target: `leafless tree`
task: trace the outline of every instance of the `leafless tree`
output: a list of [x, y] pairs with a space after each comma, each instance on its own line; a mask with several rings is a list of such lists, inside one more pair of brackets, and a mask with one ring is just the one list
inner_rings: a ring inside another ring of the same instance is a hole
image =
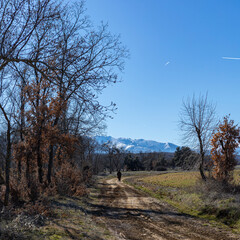
[[[47, 0], [31, 0], [27, 1], [23, 0], [0, 0], [0, 73], [1, 77], [0, 88], [0, 106], [1, 118], [7, 126], [6, 136], [5, 173], [5, 182], [6, 186], [5, 199], [5, 204], [8, 205], [9, 191], [10, 172], [12, 153], [12, 136], [14, 116], [16, 115], [17, 110], [14, 106], [13, 98], [12, 97], [17, 95], [17, 85], [20, 85], [15, 77], [16, 71], [24, 66], [28, 66], [42, 73], [42, 66], [44, 66], [48, 63], [44, 60], [45, 56], [41, 55], [41, 58], [36, 58], [34, 53], [39, 51], [34, 47], [34, 42], [36, 38], [36, 31], [42, 34], [37, 36], [45, 41], [44, 51], [51, 55], [50, 47], [53, 49], [53, 36], [50, 41], [46, 33], [54, 29], [55, 24], [54, 23], [58, 18], [59, 14], [57, 8], [58, 5], [53, 1]], [[52, 35], [56, 38], [58, 36]], [[43, 31], [40, 29], [46, 29]]]
[[[36, 49], [33, 43], [36, 37], [36, 32], [42, 32], [38, 37], [43, 39], [44, 45], [45, 43], [44, 49], [48, 48], [48, 53], [51, 54], [54, 48], [52, 43], [58, 38], [54, 34], [50, 39], [50, 29], [53, 30], [55, 25], [54, 23], [58, 18], [59, 15], [58, 10], [58, 6], [53, 0], [31, 0], [27, 1], [23, 0], [0, 0], [0, 71], [7, 67], [12, 63], [25, 64], [35, 68], [41, 72], [41, 68], [35, 64], [47, 65], [47, 63], [44, 59], [44, 54], [40, 58], [36, 58]], [[47, 41], [47, 37], [50, 41]], [[44, 47], [42, 45], [38, 47]]]
[[[84, 1], [67, 5], [54, 0], [0, 0], [0, 114], [0, 118], [8, 127], [0, 130], [7, 133], [6, 156], [6, 183], [9, 182], [9, 174], [12, 140], [11, 131], [17, 132], [15, 141], [24, 141], [24, 129], [28, 127], [25, 114], [34, 103], [36, 107], [41, 99], [37, 98], [32, 102], [27, 102], [24, 94], [28, 94], [25, 87], [40, 83], [43, 79], [49, 81], [49, 87], [48, 91], [53, 96], [60, 95], [59, 112], [54, 115], [53, 126], [65, 133], [69, 133], [76, 136], [89, 134], [104, 126], [103, 121], [117, 107], [112, 103], [107, 106], [103, 106], [98, 98], [104, 89], [110, 84], [117, 82], [119, 73], [123, 70], [125, 58], [128, 57], [128, 52], [121, 42], [119, 37], [110, 33], [107, 25], [102, 24], [98, 28], [94, 27], [85, 13]], [[56, 147], [52, 143], [48, 151], [49, 155], [47, 177], [50, 184], [54, 165], [54, 156]], [[39, 171], [39, 181], [43, 182], [41, 170], [42, 166], [40, 155], [41, 140], [37, 146]], [[19, 173], [21, 177], [21, 162], [19, 159], [18, 165]], [[37, 135], [41, 136], [41, 128]]]
[[106, 153], [107, 154], [108, 162], [108, 163], [110, 174], [115, 170], [120, 170], [123, 166], [124, 156], [126, 155], [126, 151], [122, 148], [119, 148], [110, 141], [107, 141], [109, 142], [103, 144], [102, 147], [102, 151]]
[[[86, 134], [97, 128], [101, 125], [102, 121], [108, 116], [109, 112], [115, 109], [115, 103], [108, 106], [104, 106], [99, 102], [98, 97], [101, 93], [108, 85], [116, 82], [118, 77], [117, 72], [123, 70], [124, 64], [124, 59], [129, 55], [126, 49], [121, 43], [119, 37], [111, 34], [108, 30], [106, 25], [102, 25], [96, 29], [92, 27], [90, 21], [85, 17], [83, 4], [76, 5], [67, 7], [61, 12], [60, 16], [61, 22], [59, 26], [59, 41], [57, 47], [57, 58], [53, 60], [55, 70], [52, 75], [52, 80], [59, 92], [63, 105], [67, 107], [62, 115], [57, 115], [54, 124], [57, 125], [61, 124], [64, 128], [68, 126], [74, 127], [75, 132], [82, 134]], [[49, 160], [48, 181], [51, 182], [51, 177], [53, 157], [54, 153], [52, 145], [49, 152]]]
[[2, 100], [0, 103], [0, 119], [1, 119], [6, 130], [6, 141], [5, 145], [6, 149], [4, 154], [5, 162], [5, 183], [6, 187], [4, 203], [6, 205], [8, 204], [10, 188], [10, 176], [11, 158], [12, 148], [12, 129], [14, 124], [13, 113], [15, 112], [15, 108], [14, 104], [10, 104], [11, 100], [12, 92], [14, 92], [15, 86], [14, 82], [12, 85], [10, 82], [3, 82], [4, 80], [3, 75], [0, 79], [0, 99]]
[[206, 177], [204, 173], [204, 160], [206, 152], [209, 148], [210, 140], [212, 133], [216, 125], [215, 111], [216, 107], [208, 101], [208, 94], [204, 95], [200, 95], [197, 99], [194, 94], [193, 97], [188, 99], [182, 103], [182, 108], [180, 112], [180, 119], [179, 123], [181, 131], [182, 129], [184, 142], [190, 145], [194, 148], [197, 148], [200, 152], [199, 169], [202, 179], [206, 181]]

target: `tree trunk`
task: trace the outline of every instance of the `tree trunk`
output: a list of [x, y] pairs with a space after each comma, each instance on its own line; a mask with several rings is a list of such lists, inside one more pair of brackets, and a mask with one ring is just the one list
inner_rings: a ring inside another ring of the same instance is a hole
[[18, 180], [20, 183], [21, 178], [22, 166], [21, 160], [19, 157], [18, 162]]
[[[25, 126], [25, 104], [24, 89], [26, 85], [24, 79], [22, 79], [21, 84], [21, 96], [20, 100], [21, 104], [20, 111], [20, 138], [23, 143], [24, 137], [24, 133], [23, 133]], [[18, 179], [20, 182], [22, 170], [22, 163], [20, 157], [18, 160]]]
[[[48, 171], [47, 176], [48, 184], [52, 183], [51, 182], [52, 171], [53, 165], [54, 149], [53, 150], [54, 146], [51, 144], [49, 148], [49, 154], [48, 167]], [[58, 113], [58, 115], [55, 120], [53, 126], [56, 126], [58, 123], [60, 115], [60, 113]]]
[[206, 176], [205, 176], [203, 167], [204, 165], [204, 156], [205, 154], [203, 148], [202, 140], [200, 134], [198, 134], [199, 141], [200, 145], [200, 151], [201, 161], [199, 167], [200, 174], [202, 178], [202, 180], [206, 181]]
[[203, 180], [206, 181], [206, 177], [204, 173], [203, 167], [203, 163], [201, 161], [199, 168], [200, 174]]
[[4, 205], [8, 205], [9, 200], [10, 186], [10, 175], [11, 157], [11, 124], [6, 112], [5, 111], [2, 105], [0, 103], [0, 108], [2, 112], [7, 123], [7, 151], [5, 161], [5, 178], [6, 190], [5, 194]]
[[37, 156], [38, 172], [38, 178], [40, 183], [43, 183], [43, 168], [42, 163], [41, 148], [41, 143], [42, 129], [43, 121], [41, 121], [40, 126], [40, 128], [38, 132], [37, 139], [38, 137], [37, 146]]
[[202, 178], [202, 180], [206, 181], [207, 180], [205, 175], [204, 172], [203, 165], [204, 167], [204, 153], [201, 141], [200, 143], [200, 149], [201, 161], [199, 166], [199, 170]]
[[8, 205], [9, 200], [10, 186], [10, 173], [11, 157], [11, 130], [10, 121], [8, 121], [7, 138], [7, 147], [6, 162], [6, 166], [5, 170], [6, 180], [5, 179], [6, 186], [6, 190], [5, 194], [4, 205]]
[[51, 182], [51, 178], [53, 165], [53, 145], [50, 145], [49, 157], [48, 168], [48, 172], [47, 176], [48, 184], [52, 183]]
[[28, 188], [30, 188], [30, 165], [29, 158], [29, 154], [27, 154], [26, 165], [26, 178], [27, 180]]
[[113, 170], [112, 169], [112, 157], [110, 157], [110, 174], [111, 174]]
[[40, 183], [43, 183], [43, 177], [42, 162], [40, 148], [40, 143], [39, 141], [37, 148], [37, 156], [38, 172], [38, 178]]

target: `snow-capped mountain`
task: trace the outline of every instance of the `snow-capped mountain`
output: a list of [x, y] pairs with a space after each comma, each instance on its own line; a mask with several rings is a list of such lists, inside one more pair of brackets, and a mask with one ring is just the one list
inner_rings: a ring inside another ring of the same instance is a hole
[[145, 152], [175, 152], [175, 151], [178, 146], [174, 144], [170, 143], [161, 143], [156, 141], [140, 139], [120, 138], [114, 138], [110, 136], [97, 136], [95, 137], [96, 141], [100, 144], [103, 144], [108, 142], [113, 145], [114, 145], [118, 148], [122, 148], [127, 151], [134, 153]]

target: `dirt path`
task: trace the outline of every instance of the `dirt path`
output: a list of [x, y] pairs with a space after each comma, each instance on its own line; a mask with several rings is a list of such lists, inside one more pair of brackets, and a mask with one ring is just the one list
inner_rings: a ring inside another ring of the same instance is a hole
[[181, 214], [168, 205], [148, 196], [121, 182], [118, 182], [116, 178], [99, 182], [100, 193], [97, 204], [94, 205], [93, 213], [97, 221], [104, 222], [115, 235], [117, 239], [141, 240], [166, 239], [176, 240], [183, 239], [191, 239], [205, 240], [212, 239], [221, 240], [240, 239], [240, 236], [219, 228], [210, 226], [209, 222]]

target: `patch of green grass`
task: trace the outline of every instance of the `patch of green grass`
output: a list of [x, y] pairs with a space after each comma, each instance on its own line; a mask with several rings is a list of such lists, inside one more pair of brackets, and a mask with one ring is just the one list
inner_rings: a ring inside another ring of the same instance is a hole
[[62, 236], [60, 236], [56, 234], [55, 234], [51, 236], [50, 235], [49, 240], [59, 240], [63, 239]]
[[221, 208], [212, 206], [213, 205], [206, 205], [201, 211], [199, 214], [199, 215], [203, 215], [212, 216], [216, 219], [229, 226], [234, 227], [240, 220], [240, 212], [239, 208], [235, 207], [226, 207], [226, 206]]

